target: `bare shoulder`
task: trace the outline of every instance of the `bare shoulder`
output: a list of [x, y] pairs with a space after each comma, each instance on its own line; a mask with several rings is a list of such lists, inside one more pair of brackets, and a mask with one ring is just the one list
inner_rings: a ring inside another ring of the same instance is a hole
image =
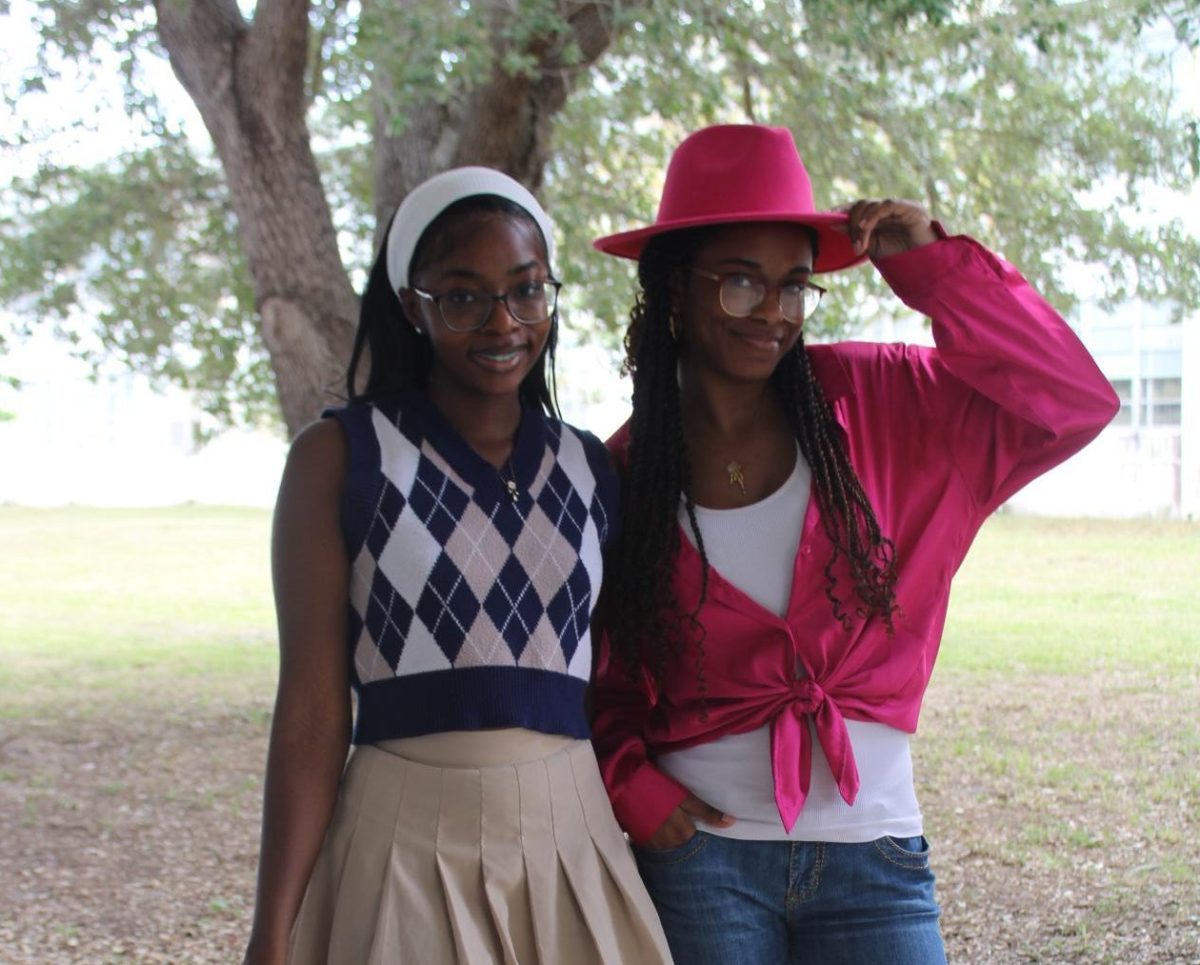
[[347, 443], [344, 432], [336, 419], [321, 419], [310, 424], [298, 433], [291, 445], [284, 472], [283, 492], [307, 491], [312, 493], [338, 491], [344, 482], [348, 457]]
[[328, 418], [314, 421], [299, 432], [292, 443], [287, 461], [305, 465], [312, 464], [314, 469], [329, 468], [337, 466], [345, 467], [347, 455], [347, 445], [344, 431], [336, 419]]

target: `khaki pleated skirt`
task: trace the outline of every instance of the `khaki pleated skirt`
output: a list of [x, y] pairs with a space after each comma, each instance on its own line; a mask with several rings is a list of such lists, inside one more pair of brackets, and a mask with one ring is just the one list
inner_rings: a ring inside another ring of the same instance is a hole
[[666, 941], [625, 839], [614, 820], [590, 742], [514, 729], [440, 734], [355, 749], [345, 771], [335, 812], [292, 932], [289, 965], [641, 965], [670, 963]]

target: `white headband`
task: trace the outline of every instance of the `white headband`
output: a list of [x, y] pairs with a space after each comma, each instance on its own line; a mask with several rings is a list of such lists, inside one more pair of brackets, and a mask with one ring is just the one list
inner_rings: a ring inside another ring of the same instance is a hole
[[521, 184], [509, 176], [490, 168], [474, 166], [455, 168], [433, 176], [416, 187], [404, 198], [392, 222], [387, 241], [386, 263], [389, 281], [394, 292], [409, 286], [410, 265], [416, 244], [429, 224], [450, 205], [465, 198], [482, 195], [493, 195], [509, 200], [524, 209], [534, 220], [541, 231], [547, 250], [548, 268], [553, 264], [554, 248], [552, 222], [534, 196]]

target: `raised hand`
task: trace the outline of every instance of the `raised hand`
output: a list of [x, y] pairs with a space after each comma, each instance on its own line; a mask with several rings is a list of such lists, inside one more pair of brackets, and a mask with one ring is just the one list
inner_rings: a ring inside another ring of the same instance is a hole
[[844, 228], [857, 252], [866, 253], [873, 259], [881, 259], [937, 240], [930, 217], [923, 207], [914, 202], [891, 199], [860, 200], [838, 208], [849, 216]]

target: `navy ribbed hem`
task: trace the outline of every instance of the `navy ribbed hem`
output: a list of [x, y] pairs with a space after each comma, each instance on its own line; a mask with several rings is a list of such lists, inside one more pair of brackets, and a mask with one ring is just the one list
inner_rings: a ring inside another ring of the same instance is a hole
[[558, 672], [512, 667], [480, 667], [421, 673], [373, 682], [360, 689], [354, 744], [368, 744], [380, 741], [446, 731], [514, 727], [584, 739], [591, 737], [584, 709], [585, 681]]

